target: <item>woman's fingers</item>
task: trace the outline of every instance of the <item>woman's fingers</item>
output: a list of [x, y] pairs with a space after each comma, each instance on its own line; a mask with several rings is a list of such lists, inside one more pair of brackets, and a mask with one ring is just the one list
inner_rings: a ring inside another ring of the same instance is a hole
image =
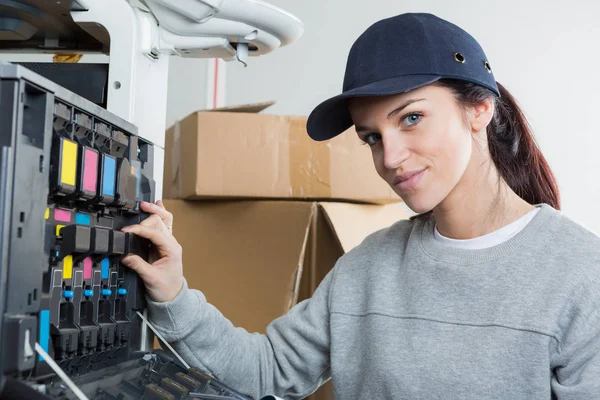
[[159, 200], [157, 204], [146, 202], [141, 202], [140, 206], [143, 211], [159, 216], [162, 220], [168, 230], [172, 230], [173, 222], [173, 215], [165, 209], [164, 204]]
[[152, 214], [151, 216], [142, 221], [141, 221], [140, 225], [151, 227], [165, 232], [169, 232], [168, 231], [167, 227], [164, 222], [160, 216], [156, 214]]
[[152, 281], [153, 277], [153, 273], [152, 266], [147, 262], [137, 255], [130, 254], [122, 259], [121, 262], [122, 263], [130, 268], [139, 274], [143, 281]]
[[166, 210], [162, 202], [158, 200], [157, 204], [142, 202], [140, 206], [143, 211], [152, 215], [135, 225], [125, 227], [121, 230], [149, 240], [154, 244], [151, 251], [149, 262], [136, 255], [130, 254], [122, 259], [122, 263], [138, 273], [144, 282], [148, 295], [152, 300], [160, 302], [172, 301], [178, 294], [183, 286], [182, 248], [170, 231], [173, 223], [173, 215]]
[[138, 236], [148, 239], [162, 251], [166, 250], [169, 246], [174, 244], [172, 235], [168, 235], [163, 231], [157, 228], [151, 226], [147, 226], [140, 224], [128, 226], [123, 228], [122, 231], [132, 233]]

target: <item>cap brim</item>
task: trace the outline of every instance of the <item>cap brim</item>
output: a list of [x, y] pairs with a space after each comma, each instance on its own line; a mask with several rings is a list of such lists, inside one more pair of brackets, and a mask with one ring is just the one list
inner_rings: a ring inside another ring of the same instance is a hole
[[348, 99], [357, 97], [370, 96], [380, 96], [404, 93], [437, 81], [442, 78], [440, 75], [423, 74], [421, 75], [408, 75], [395, 77], [371, 83], [348, 91], [327, 100], [318, 105], [310, 114], [307, 123], [307, 131], [310, 137], [317, 141], [322, 141], [330, 139], [344, 132], [354, 124], [351, 118], [348, 108]]

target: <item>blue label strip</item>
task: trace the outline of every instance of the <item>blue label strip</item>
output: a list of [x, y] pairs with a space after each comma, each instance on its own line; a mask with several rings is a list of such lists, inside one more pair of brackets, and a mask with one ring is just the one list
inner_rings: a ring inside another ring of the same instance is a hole
[[[40, 310], [40, 344], [43, 349], [48, 353], [49, 336], [50, 328], [50, 310]], [[43, 361], [43, 357], [39, 356], [39, 361]]]
[[76, 216], [76, 224], [89, 226], [91, 223], [91, 216], [86, 214], [77, 213]]
[[104, 158], [103, 195], [111, 196], [114, 197], [115, 191], [116, 169], [116, 159], [109, 156], [105, 156]]
[[109, 260], [110, 259], [106, 258], [102, 260], [101, 269], [101, 278], [104, 279], [108, 279], [109, 277]]

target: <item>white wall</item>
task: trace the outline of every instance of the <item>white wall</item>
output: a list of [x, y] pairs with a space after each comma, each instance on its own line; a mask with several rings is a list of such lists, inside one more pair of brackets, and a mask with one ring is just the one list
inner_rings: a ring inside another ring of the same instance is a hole
[[[359, 1], [337, 0], [267, 0], [297, 15], [305, 25], [305, 34], [297, 43], [261, 58], [252, 58], [247, 69], [235, 62], [227, 64], [226, 105], [238, 104], [275, 99], [278, 103], [268, 111], [279, 114], [307, 115], [316, 104], [341, 90], [346, 57], [352, 43], [369, 25], [380, 19], [404, 12], [430, 12], [456, 23], [472, 34], [483, 46], [489, 58], [497, 80], [505, 85], [520, 102], [530, 120], [539, 143], [556, 175], [562, 192], [564, 213], [600, 235], [600, 129], [594, 118], [600, 114], [600, 23], [600, 2], [589, 0], [556, 1], [522, 0], [485, 1], [477, 0], [381, 0]], [[201, 87], [200, 83], [188, 81], [197, 65], [172, 67], [169, 94], [169, 118], [184, 114], [184, 110], [202, 108], [203, 96], [190, 93], [190, 86]]]
[[169, 65], [168, 91], [167, 98], [167, 106], [166, 127], [172, 126], [176, 121], [181, 119], [193, 112], [205, 108], [206, 98], [206, 81], [208, 65], [208, 61], [204, 59], [185, 59], [178, 57], [171, 57]]

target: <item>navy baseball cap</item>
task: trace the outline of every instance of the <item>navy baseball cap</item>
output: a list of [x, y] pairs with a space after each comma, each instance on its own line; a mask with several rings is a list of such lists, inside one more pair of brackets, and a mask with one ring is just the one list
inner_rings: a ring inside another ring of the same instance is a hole
[[407, 13], [379, 21], [372, 25], [356, 40], [351, 49], [347, 61], [342, 93], [319, 104], [310, 114], [307, 123], [307, 130], [310, 137], [318, 141], [328, 140], [350, 128], [353, 124], [348, 108], [348, 99], [353, 97], [391, 95], [407, 92], [445, 78], [463, 80], [481, 85], [500, 95], [490, 64], [481, 46], [471, 35], [457, 26], [432, 14], [420, 13]]

